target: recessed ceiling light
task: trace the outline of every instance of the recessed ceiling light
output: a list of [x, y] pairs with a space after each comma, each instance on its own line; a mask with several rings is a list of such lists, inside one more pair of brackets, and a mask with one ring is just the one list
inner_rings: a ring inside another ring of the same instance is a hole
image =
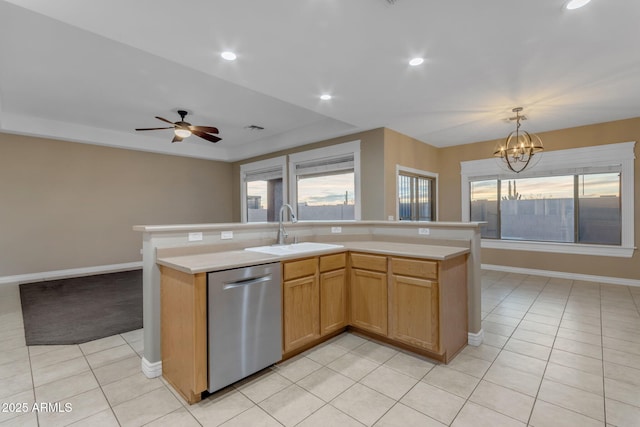
[[237, 57], [235, 53], [230, 51], [226, 51], [221, 53], [221, 57], [226, 60], [231, 61], [235, 60]]
[[326, 100], [324, 101], [332, 99], [332, 96], [328, 94], [324, 94], [320, 96], [321, 101], [322, 100]]
[[566, 9], [571, 10], [580, 8], [584, 6], [590, 2], [592, 0], [571, 0], [565, 5]]
[[409, 65], [413, 66], [417, 66], [422, 64], [424, 61], [424, 59], [420, 57], [415, 57], [417, 58], [414, 58], [409, 61]]

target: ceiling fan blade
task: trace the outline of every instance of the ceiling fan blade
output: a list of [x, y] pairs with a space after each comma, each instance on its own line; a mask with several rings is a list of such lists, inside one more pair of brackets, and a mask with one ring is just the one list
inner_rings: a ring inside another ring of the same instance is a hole
[[194, 131], [198, 131], [216, 134], [220, 133], [218, 129], [214, 127], [204, 126], [190, 126], [189, 128], [192, 132]]
[[134, 129], [137, 131], [157, 130], [170, 129], [174, 129], [174, 127], [163, 127], [159, 128], [140, 128]]
[[172, 122], [168, 120], [158, 116], [155, 116], [155, 118], [170, 124], [175, 126], [174, 122]]
[[185, 138], [180, 137], [176, 135], [174, 135], [174, 137], [171, 142], [173, 143], [176, 142], [180, 142]]
[[192, 133], [197, 136], [209, 141], [213, 143], [215, 143], [221, 140], [219, 137], [202, 132], [198, 130], [192, 130]]

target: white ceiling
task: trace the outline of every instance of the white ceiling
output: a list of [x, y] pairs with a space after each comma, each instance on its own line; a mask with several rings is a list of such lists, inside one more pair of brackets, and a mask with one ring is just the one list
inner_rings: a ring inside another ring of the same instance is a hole
[[[373, 128], [387, 127], [435, 146], [441, 147], [505, 137], [515, 126], [507, 121], [513, 107], [522, 106], [529, 120], [522, 125], [525, 130], [538, 132], [640, 116], [640, 0], [595, 0], [580, 10], [564, 10], [565, 0], [301, 0], [171, 0], [0, 0], [0, 131], [187, 156], [231, 161]], [[219, 127], [223, 140], [216, 145], [193, 136], [181, 144], [171, 144], [172, 131], [134, 132], [135, 127], [164, 127], [154, 116], [176, 121], [178, 108], [188, 109], [190, 123]], [[218, 56], [224, 50], [235, 50], [239, 59], [229, 63]], [[407, 60], [423, 55], [425, 64], [410, 68]], [[335, 96], [329, 102], [318, 99], [323, 92]], [[247, 125], [264, 126], [264, 131], [246, 130]]]

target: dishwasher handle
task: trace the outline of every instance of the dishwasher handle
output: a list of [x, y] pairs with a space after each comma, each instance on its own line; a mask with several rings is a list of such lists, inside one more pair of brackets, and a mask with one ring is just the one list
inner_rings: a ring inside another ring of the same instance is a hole
[[264, 276], [255, 278], [251, 278], [233, 282], [225, 282], [223, 288], [225, 290], [246, 286], [249, 286], [266, 282], [273, 280], [271, 275]]

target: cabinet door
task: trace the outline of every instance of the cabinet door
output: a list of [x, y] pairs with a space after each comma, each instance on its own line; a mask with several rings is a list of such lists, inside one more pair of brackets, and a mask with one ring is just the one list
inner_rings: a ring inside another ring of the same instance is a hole
[[387, 335], [387, 277], [386, 273], [357, 269], [351, 269], [351, 276], [350, 284], [351, 296], [351, 325], [383, 335]]
[[284, 354], [307, 343], [319, 337], [319, 290], [317, 276], [313, 275], [283, 282], [283, 329], [284, 335], [283, 340]]
[[435, 352], [439, 352], [438, 291], [438, 286], [437, 282], [424, 279], [394, 275], [391, 275], [390, 311], [391, 323], [391, 338], [407, 344]]
[[320, 275], [320, 332], [322, 336], [342, 328], [347, 325], [347, 295], [346, 270], [343, 268], [338, 270], [322, 273]]

